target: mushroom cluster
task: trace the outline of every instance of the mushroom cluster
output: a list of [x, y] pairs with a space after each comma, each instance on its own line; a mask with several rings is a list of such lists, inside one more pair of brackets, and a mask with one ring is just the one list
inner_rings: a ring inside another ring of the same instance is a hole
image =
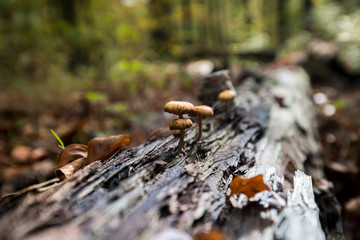
[[[164, 111], [170, 113], [174, 114], [180, 117], [171, 121], [169, 125], [170, 130], [180, 130], [180, 138], [178, 146], [178, 152], [180, 152], [184, 144], [185, 132], [186, 129], [191, 127], [193, 124], [191, 120], [183, 117], [183, 115], [187, 114], [192, 117], [198, 117], [198, 123], [199, 131], [197, 139], [199, 141], [202, 136], [202, 118], [205, 116], [212, 116], [214, 113], [212, 108], [206, 105], [195, 106], [189, 102], [181, 101], [171, 101], [166, 103], [164, 107]], [[236, 95], [236, 92], [231, 90], [225, 90], [220, 92], [216, 100], [225, 102], [226, 108], [226, 119], [230, 118], [229, 117], [229, 107], [230, 101], [234, 99]]]
[[188, 114], [189, 116], [198, 117], [199, 132], [197, 140], [200, 140], [202, 135], [202, 116], [208, 116], [213, 115], [213, 111], [210, 106], [203, 105], [199, 106], [195, 106], [189, 102], [179, 101], [171, 101], [166, 103], [164, 107], [164, 111], [167, 112], [178, 115], [180, 117], [171, 121], [169, 127], [170, 130], [180, 130], [180, 138], [178, 146], [178, 151], [181, 151], [184, 143], [185, 133], [185, 129], [190, 128], [193, 124], [191, 120], [183, 117], [184, 114]]
[[183, 146], [185, 134], [185, 129], [190, 128], [193, 124], [191, 120], [189, 119], [184, 119], [183, 116], [185, 114], [189, 114], [194, 107], [194, 105], [188, 102], [180, 101], [171, 101], [164, 105], [164, 111], [167, 112], [180, 116], [178, 117], [180, 118], [172, 120], [169, 126], [170, 131], [171, 130], [180, 130], [180, 138], [178, 146], [178, 152], [180, 152]]

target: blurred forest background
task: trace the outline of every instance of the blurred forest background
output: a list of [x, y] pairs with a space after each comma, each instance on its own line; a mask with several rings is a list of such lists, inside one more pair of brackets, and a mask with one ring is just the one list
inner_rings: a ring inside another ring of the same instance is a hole
[[[321, 138], [324, 145], [328, 175], [345, 180], [336, 180], [334, 190], [343, 206], [356, 199], [357, 215], [350, 214], [344, 223], [350, 233], [355, 230], [356, 225], [352, 219], [359, 219], [360, 191], [356, 186], [359, 180], [360, 92], [356, 75], [360, 70], [360, 2], [356, 0], [175, 0], [111, 0], [105, 1], [83, 0], [63, 0], [59, 1], [39, 0], [26, 1], [14, 0], [0, 0], [0, 184], [2, 193], [15, 191], [30, 184], [47, 179], [52, 172], [57, 151], [57, 142], [48, 129], [54, 129], [66, 145], [73, 143], [85, 143], [93, 137], [127, 133], [131, 133], [131, 144], [136, 145], [145, 141], [150, 135], [162, 134], [154, 130], [165, 126], [170, 117], [162, 112], [163, 105], [170, 100], [188, 100], [198, 104], [196, 97], [197, 89], [203, 76], [215, 70], [229, 68], [235, 78], [246, 69], [259, 69], [265, 64], [285, 64], [298, 63], [307, 54], [312, 43], [322, 41], [325, 47], [336, 48], [336, 58], [346, 67], [345, 79], [323, 80], [321, 85], [315, 85], [313, 96], [319, 111]], [[28, 176], [29, 169], [33, 175]]]

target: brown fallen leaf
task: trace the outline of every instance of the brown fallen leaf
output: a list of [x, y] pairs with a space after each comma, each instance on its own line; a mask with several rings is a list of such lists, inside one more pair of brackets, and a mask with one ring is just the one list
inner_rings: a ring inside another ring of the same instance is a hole
[[223, 232], [222, 232], [218, 229], [212, 229], [211, 231], [207, 232], [202, 232], [198, 233], [194, 236], [194, 240], [225, 240], [227, 239]]
[[30, 155], [30, 160], [34, 162], [45, 158], [48, 156], [48, 152], [45, 149], [41, 148], [36, 148], [33, 150], [32, 151]]
[[31, 154], [32, 150], [32, 148], [24, 145], [20, 145], [13, 148], [10, 154], [12, 160], [17, 163], [24, 164], [22, 163], [27, 163], [30, 159]]
[[352, 198], [348, 201], [345, 204], [345, 212], [346, 216], [352, 218], [356, 219], [360, 219], [360, 196], [359, 196]]
[[105, 160], [111, 156], [122, 147], [128, 144], [130, 140], [130, 138], [128, 134], [120, 134], [122, 135], [110, 136], [102, 138], [94, 138], [88, 142], [88, 158], [84, 165], [87, 165], [98, 160], [102, 161]]
[[58, 178], [62, 180], [68, 178], [73, 175], [76, 171], [82, 167], [87, 159], [88, 158], [79, 158], [75, 160], [57, 169], [56, 169], [55, 173]]
[[270, 188], [264, 183], [262, 174], [260, 174], [256, 176], [251, 178], [243, 178], [239, 176], [234, 177], [234, 178], [230, 184], [231, 194], [231, 195], [243, 193], [244, 194], [249, 198], [253, 197], [257, 193], [265, 190], [270, 191]]
[[326, 191], [334, 187], [333, 183], [326, 180], [327, 179], [321, 178], [314, 178], [313, 180], [314, 186], [324, 191]]
[[112, 155], [118, 150], [129, 143], [129, 135], [126, 134], [122, 135], [111, 136], [102, 138], [94, 138], [88, 142], [88, 146], [81, 144], [69, 144], [66, 148], [62, 150], [57, 159], [57, 168], [55, 173], [58, 178], [62, 180], [68, 178], [74, 174], [78, 170], [82, 167], [91, 163], [97, 160], [103, 161]]
[[326, 166], [331, 169], [337, 172], [344, 173], [352, 173], [356, 174], [358, 173], [358, 169], [356, 165], [349, 161], [347, 162], [342, 162], [344, 163], [338, 162], [328, 162]]
[[0, 166], [2, 171], [4, 166], [7, 167], [15, 166], [16, 165], [12, 162], [10, 157], [6, 154], [4, 154], [0, 152]]
[[71, 144], [62, 149], [62, 150], [60, 154], [58, 154], [58, 156], [56, 164], [58, 168], [59, 168], [77, 159], [82, 158], [87, 158], [88, 154], [88, 146], [87, 146], [83, 144]]

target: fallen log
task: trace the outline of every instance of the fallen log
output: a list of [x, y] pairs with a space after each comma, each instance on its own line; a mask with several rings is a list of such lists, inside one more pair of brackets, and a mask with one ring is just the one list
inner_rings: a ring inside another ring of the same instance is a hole
[[[321, 150], [318, 140], [315, 112], [309, 96], [310, 85], [306, 74], [299, 68], [264, 69], [264, 77], [260, 82], [249, 77], [239, 86], [234, 86], [238, 94], [232, 105], [229, 118], [225, 120], [224, 105], [216, 102], [214, 106], [216, 115], [203, 120], [203, 135], [201, 141], [196, 141], [198, 127], [194, 126], [187, 131], [183, 151], [177, 153], [178, 136], [172, 136], [156, 138], [137, 147], [121, 150], [104, 163], [94, 162], [58, 185], [42, 193], [33, 192], [0, 203], [0, 234], [3, 239], [155, 239], [195, 239], [215, 229], [228, 239], [316, 239], [335, 238], [342, 234], [339, 209], [336, 199], [332, 197], [322, 169]], [[238, 175], [249, 182], [252, 177], [260, 178], [271, 191], [257, 191], [252, 198], [243, 193], [235, 194], [229, 186]], [[210, 85], [203, 81], [206, 88], [216, 87], [220, 90], [219, 86]], [[229, 82], [220, 80], [226, 84], [225, 89], [229, 88]]]

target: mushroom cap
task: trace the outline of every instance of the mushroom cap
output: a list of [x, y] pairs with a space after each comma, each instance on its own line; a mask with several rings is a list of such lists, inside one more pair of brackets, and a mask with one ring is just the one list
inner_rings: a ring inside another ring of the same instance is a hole
[[195, 106], [189, 115], [192, 116], [212, 116], [214, 113], [212, 108], [206, 105], [202, 105], [198, 106]]
[[187, 128], [190, 128], [193, 124], [191, 120], [189, 119], [175, 119], [171, 121], [169, 125], [169, 129], [172, 130], [183, 130]]
[[235, 92], [231, 90], [225, 90], [221, 92], [220, 92], [218, 96], [218, 100], [221, 101], [229, 101], [233, 99], [236, 95], [236, 92]]
[[191, 111], [194, 107], [194, 105], [188, 102], [182, 101], [171, 101], [167, 103], [166, 103], [164, 107], [164, 111], [167, 112], [172, 113], [178, 115], [190, 113]]

